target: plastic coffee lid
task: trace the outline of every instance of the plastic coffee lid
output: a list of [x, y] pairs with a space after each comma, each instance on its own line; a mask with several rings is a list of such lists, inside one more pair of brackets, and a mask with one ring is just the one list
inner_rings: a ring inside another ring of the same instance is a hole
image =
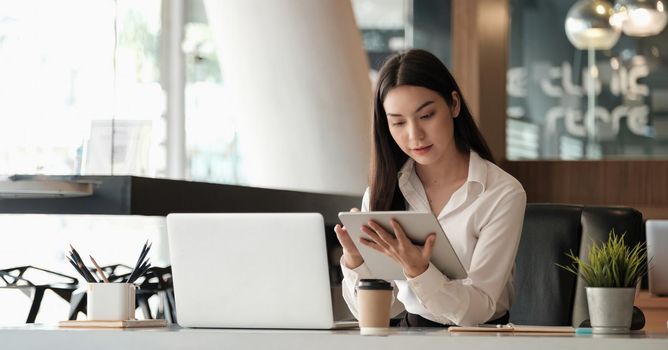
[[361, 279], [357, 286], [357, 289], [368, 290], [393, 290], [392, 285], [388, 282], [384, 280], [380, 279]]

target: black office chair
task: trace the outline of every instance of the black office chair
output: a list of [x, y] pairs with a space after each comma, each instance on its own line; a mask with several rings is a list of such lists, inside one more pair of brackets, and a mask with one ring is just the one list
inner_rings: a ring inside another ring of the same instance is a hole
[[[150, 319], [154, 318], [159, 319], [165, 319], [170, 323], [177, 323], [176, 308], [173, 285], [171, 266], [166, 267], [153, 267], [149, 268], [145, 275], [138, 280], [137, 299], [137, 306], [141, 308], [145, 318]], [[151, 312], [148, 301], [153, 295], [157, 295], [159, 299], [158, 307], [155, 312]]]
[[569, 265], [570, 261], [564, 254], [569, 251], [585, 259], [593, 242], [606, 241], [611, 228], [620, 234], [625, 233], [625, 242], [631, 245], [645, 241], [644, 228], [642, 214], [633, 208], [623, 207], [602, 207], [559, 204], [527, 204], [523, 229], [517, 256], [514, 280], [515, 296], [510, 312], [511, 323], [556, 326], [579, 326], [589, 319], [584, 281], [560, 268], [556, 264]]
[[569, 259], [563, 254], [573, 249], [576, 255], [581, 241], [581, 226], [580, 222], [582, 207], [570, 205], [552, 205], [528, 204], [526, 210], [522, 234], [516, 260], [514, 280], [515, 294], [510, 313], [511, 323], [522, 324], [558, 326], [570, 325], [576, 287], [576, 278], [566, 271], [557, 267], [557, 263], [564, 265], [569, 264]]
[[[39, 312], [44, 294], [46, 290], [50, 290], [65, 300], [69, 302], [73, 293], [78, 288], [78, 279], [67, 275], [52, 271], [32, 266], [21, 266], [0, 270], [0, 288], [14, 289], [19, 290], [29, 297], [32, 295], [32, 299], [31, 306], [25, 323], [34, 323]], [[50, 277], [62, 279], [62, 282], [53, 282], [40, 284], [32, 281], [25, 276], [37, 271], [45, 273]]]

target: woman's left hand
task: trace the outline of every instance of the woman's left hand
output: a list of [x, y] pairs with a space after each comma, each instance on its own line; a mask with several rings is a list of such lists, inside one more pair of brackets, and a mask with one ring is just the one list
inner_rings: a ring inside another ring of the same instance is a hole
[[390, 257], [402, 266], [405, 275], [410, 278], [414, 278], [425, 272], [429, 266], [435, 240], [435, 234], [433, 233], [428, 236], [423, 247], [414, 245], [409, 239], [401, 226], [396, 220], [392, 219], [391, 224], [394, 231], [394, 236], [386, 231], [385, 229], [372, 220], [366, 225], [362, 226], [362, 231], [368, 235], [368, 238], [361, 238], [361, 243]]

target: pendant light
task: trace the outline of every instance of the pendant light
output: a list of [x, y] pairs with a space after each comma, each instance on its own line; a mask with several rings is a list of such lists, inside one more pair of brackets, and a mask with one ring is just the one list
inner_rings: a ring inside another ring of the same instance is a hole
[[[565, 23], [565, 31], [570, 42], [578, 49], [588, 51], [588, 72], [592, 81], [598, 78], [598, 71], [595, 64], [595, 50], [607, 50], [612, 48], [617, 42], [621, 34], [621, 28], [611, 25], [611, 18], [614, 13], [613, 7], [609, 2], [602, 0], [579, 0], [568, 11]], [[594, 158], [598, 153], [597, 132], [595, 118], [596, 97], [593, 82], [587, 85], [587, 109], [584, 119], [584, 125], [587, 132], [586, 151], [587, 157]]]
[[602, 0], [580, 0], [571, 7], [566, 16], [565, 27], [566, 34], [570, 42], [577, 48], [583, 50], [587, 49], [602, 50], [606, 50], [612, 48], [617, 42], [621, 34], [620, 28], [611, 25], [611, 18], [614, 13], [613, 7], [609, 2]]
[[614, 7], [615, 13], [612, 19], [613, 25], [622, 29], [627, 36], [642, 37], [656, 35], [664, 30], [668, 21], [668, 14], [666, 11], [664, 1], [660, 0], [617, 0]]

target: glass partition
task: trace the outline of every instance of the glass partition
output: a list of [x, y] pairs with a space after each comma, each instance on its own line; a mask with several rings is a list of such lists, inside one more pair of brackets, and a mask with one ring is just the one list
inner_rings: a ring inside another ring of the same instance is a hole
[[[565, 20], [574, 0], [510, 0], [510, 52], [507, 82], [508, 105], [507, 114], [507, 160], [532, 159], [664, 159], [668, 157], [668, 71], [668, 31], [664, 30], [657, 35], [638, 37], [623, 34], [611, 49], [594, 50], [590, 68], [588, 50], [577, 50], [569, 41], [565, 32]], [[587, 106], [593, 101], [595, 108]], [[607, 1], [611, 7], [615, 1]]]
[[392, 53], [409, 48], [419, 48], [427, 50], [433, 53], [447, 65], [451, 65], [451, 0], [352, 0], [353, 9], [357, 23], [362, 35], [365, 48], [368, 56], [371, 69], [375, 71], [379, 69], [385, 57]]

